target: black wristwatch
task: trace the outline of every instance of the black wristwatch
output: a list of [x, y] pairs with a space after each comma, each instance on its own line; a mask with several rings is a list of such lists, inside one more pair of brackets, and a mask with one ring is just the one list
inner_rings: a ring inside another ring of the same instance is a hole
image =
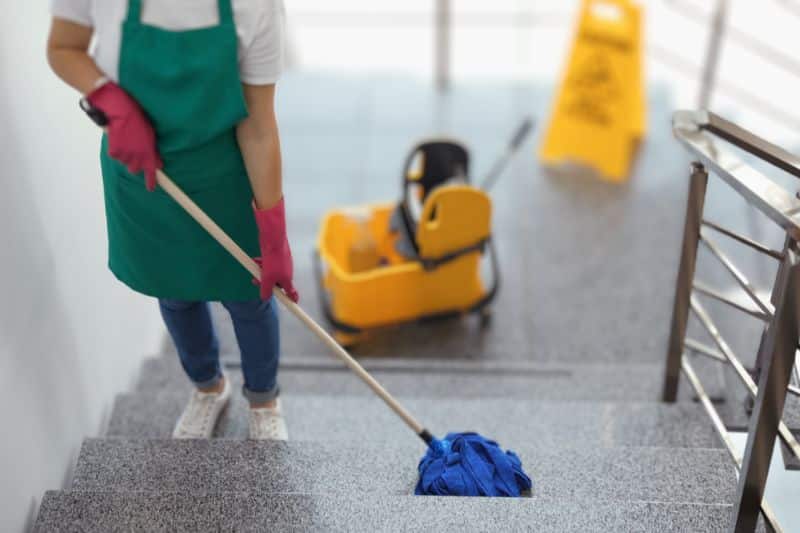
[[108, 125], [109, 121], [105, 113], [101, 110], [95, 107], [90, 103], [86, 97], [82, 97], [79, 102], [80, 108], [88, 115], [91, 120], [101, 127], [104, 127]]

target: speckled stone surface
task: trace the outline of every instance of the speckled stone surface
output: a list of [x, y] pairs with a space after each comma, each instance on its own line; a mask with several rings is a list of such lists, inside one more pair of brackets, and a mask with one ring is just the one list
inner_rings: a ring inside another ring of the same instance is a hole
[[[86, 440], [81, 450], [72, 487], [77, 490], [132, 491], [156, 490], [198, 492], [209, 491], [236, 491], [335, 494], [354, 492], [386, 494], [411, 494], [416, 480], [416, 465], [424, 450], [422, 442], [412, 437], [393, 444], [371, 443], [366, 436], [354, 436], [354, 442], [260, 442], [218, 439], [207, 441], [191, 441], [124, 439]], [[627, 501], [634, 500], [705, 503], [731, 503], [736, 483], [733, 466], [725, 452], [715, 449], [616, 447], [612, 448], [539, 446], [535, 443], [513, 443], [534, 483], [534, 494], [550, 499], [566, 498]]]
[[[404, 405], [435, 432], [472, 430], [492, 437], [503, 443], [531, 442], [556, 447], [576, 442], [595, 445], [718, 447], [720, 443], [701, 406], [687, 402], [668, 405], [656, 403], [550, 402], [494, 398], [474, 399], [434, 399], [400, 398]], [[354, 435], [363, 435], [372, 443], [390, 443], [413, 437], [405, 426], [379, 399], [373, 397], [284, 395], [283, 408], [292, 438], [298, 440], [324, 440], [351, 441]], [[122, 395], [116, 399], [106, 437], [168, 438], [188, 398], [184, 392], [162, 392], [155, 394]], [[246, 400], [235, 394], [232, 404], [221, 417], [214, 436], [225, 438], [246, 438], [248, 434]]]
[[346, 532], [490, 532], [560, 532], [713, 533], [726, 531], [732, 512], [732, 506], [637, 501], [623, 503], [567, 499], [552, 501], [537, 497], [526, 499], [502, 499], [390, 496], [377, 494], [349, 495], [345, 493], [319, 495], [232, 493], [192, 494], [168, 492], [138, 493], [116, 493], [71, 491], [47, 493], [34, 532], [69, 532], [177, 531], [186, 532], [237, 531], [287, 531], [300, 532], [323, 531]]
[[[528, 399], [614, 401], [660, 401], [664, 367], [658, 363], [624, 364], [579, 364], [545, 363], [511, 366], [507, 371], [498, 371], [497, 365], [491, 370], [482, 370], [483, 363], [473, 366], [467, 362], [448, 370], [438, 359], [429, 371], [422, 362], [417, 362], [415, 368], [386, 368], [386, 364], [364, 359], [363, 364], [394, 394], [406, 396], [442, 398], [471, 397], [479, 398], [494, 397]], [[279, 379], [283, 392], [289, 394], [372, 395], [371, 391], [353, 374], [330, 356], [326, 356], [326, 367], [299, 368], [293, 365], [280, 370]], [[190, 383], [180, 368], [174, 356], [166, 356], [145, 361], [136, 390], [150, 395], [165, 390], [191, 390]], [[720, 396], [724, 384], [721, 378], [715, 381], [711, 373], [706, 381], [710, 389]], [[692, 392], [684, 379], [680, 391], [681, 399], [692, 399]], [[237, 385], [241, 383], [241, 376], [238, 369], [232, 368], [228, 370]], [[332, 362], [337, 366], [328, 366]]]

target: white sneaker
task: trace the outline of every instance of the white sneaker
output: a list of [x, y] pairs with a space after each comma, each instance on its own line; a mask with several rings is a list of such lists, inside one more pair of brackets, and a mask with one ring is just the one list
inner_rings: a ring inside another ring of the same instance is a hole
[[265, 408], [249, 409], [249, 431], [250, 439], [257, 440], [288, 440], [288, 432], [285, 421], [281, 413], [281, 401], [279, 398], [275, 407], [271, 408]]
[[223, 390], [218, 393], [205, 393], [195, 389], [189, 402], [177, 423], [173, 432], [173, 438], [180, 439], [210, 439], [220, 415], [227, 405], [231, 396], [231, 389], [230, 380], [225, 376]]

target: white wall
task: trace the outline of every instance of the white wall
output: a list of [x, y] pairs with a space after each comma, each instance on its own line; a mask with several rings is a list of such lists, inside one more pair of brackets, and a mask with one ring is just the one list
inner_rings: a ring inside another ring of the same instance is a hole
[[0, 424], [0, 532], [22, 531], [30, 524], [44, 490], [61, 488], [68, 476], [83, 437], [97, 435], [115, 394], [130, 385], [143, 356], [156, 351], [162, 330], [154, 302], [133, 293], [115, 280], [106, 267], [106, 242], [98, 153], [99, 132], [77, 108], [77, 94], [66, 88], [49, 72], [44, 56], [44, 46], [49, 22], [47, 1], [16, 2], [0, 23]]

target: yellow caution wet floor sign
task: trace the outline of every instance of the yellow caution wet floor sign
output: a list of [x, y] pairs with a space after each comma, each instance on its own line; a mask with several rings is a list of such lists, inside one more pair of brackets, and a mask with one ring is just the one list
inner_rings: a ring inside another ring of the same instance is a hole
[[540, 160], [546, 164], [576, 163], [596, 170], [601, 177], [618, 183], [626, 179], [639, 141], [645, 132], [645, 105], [642, 65], [642, 24], [641, 7], [628, 0], [583, 0], [578, 27], [564, 76], [556, 98], [549, 125], [540, 150]]

